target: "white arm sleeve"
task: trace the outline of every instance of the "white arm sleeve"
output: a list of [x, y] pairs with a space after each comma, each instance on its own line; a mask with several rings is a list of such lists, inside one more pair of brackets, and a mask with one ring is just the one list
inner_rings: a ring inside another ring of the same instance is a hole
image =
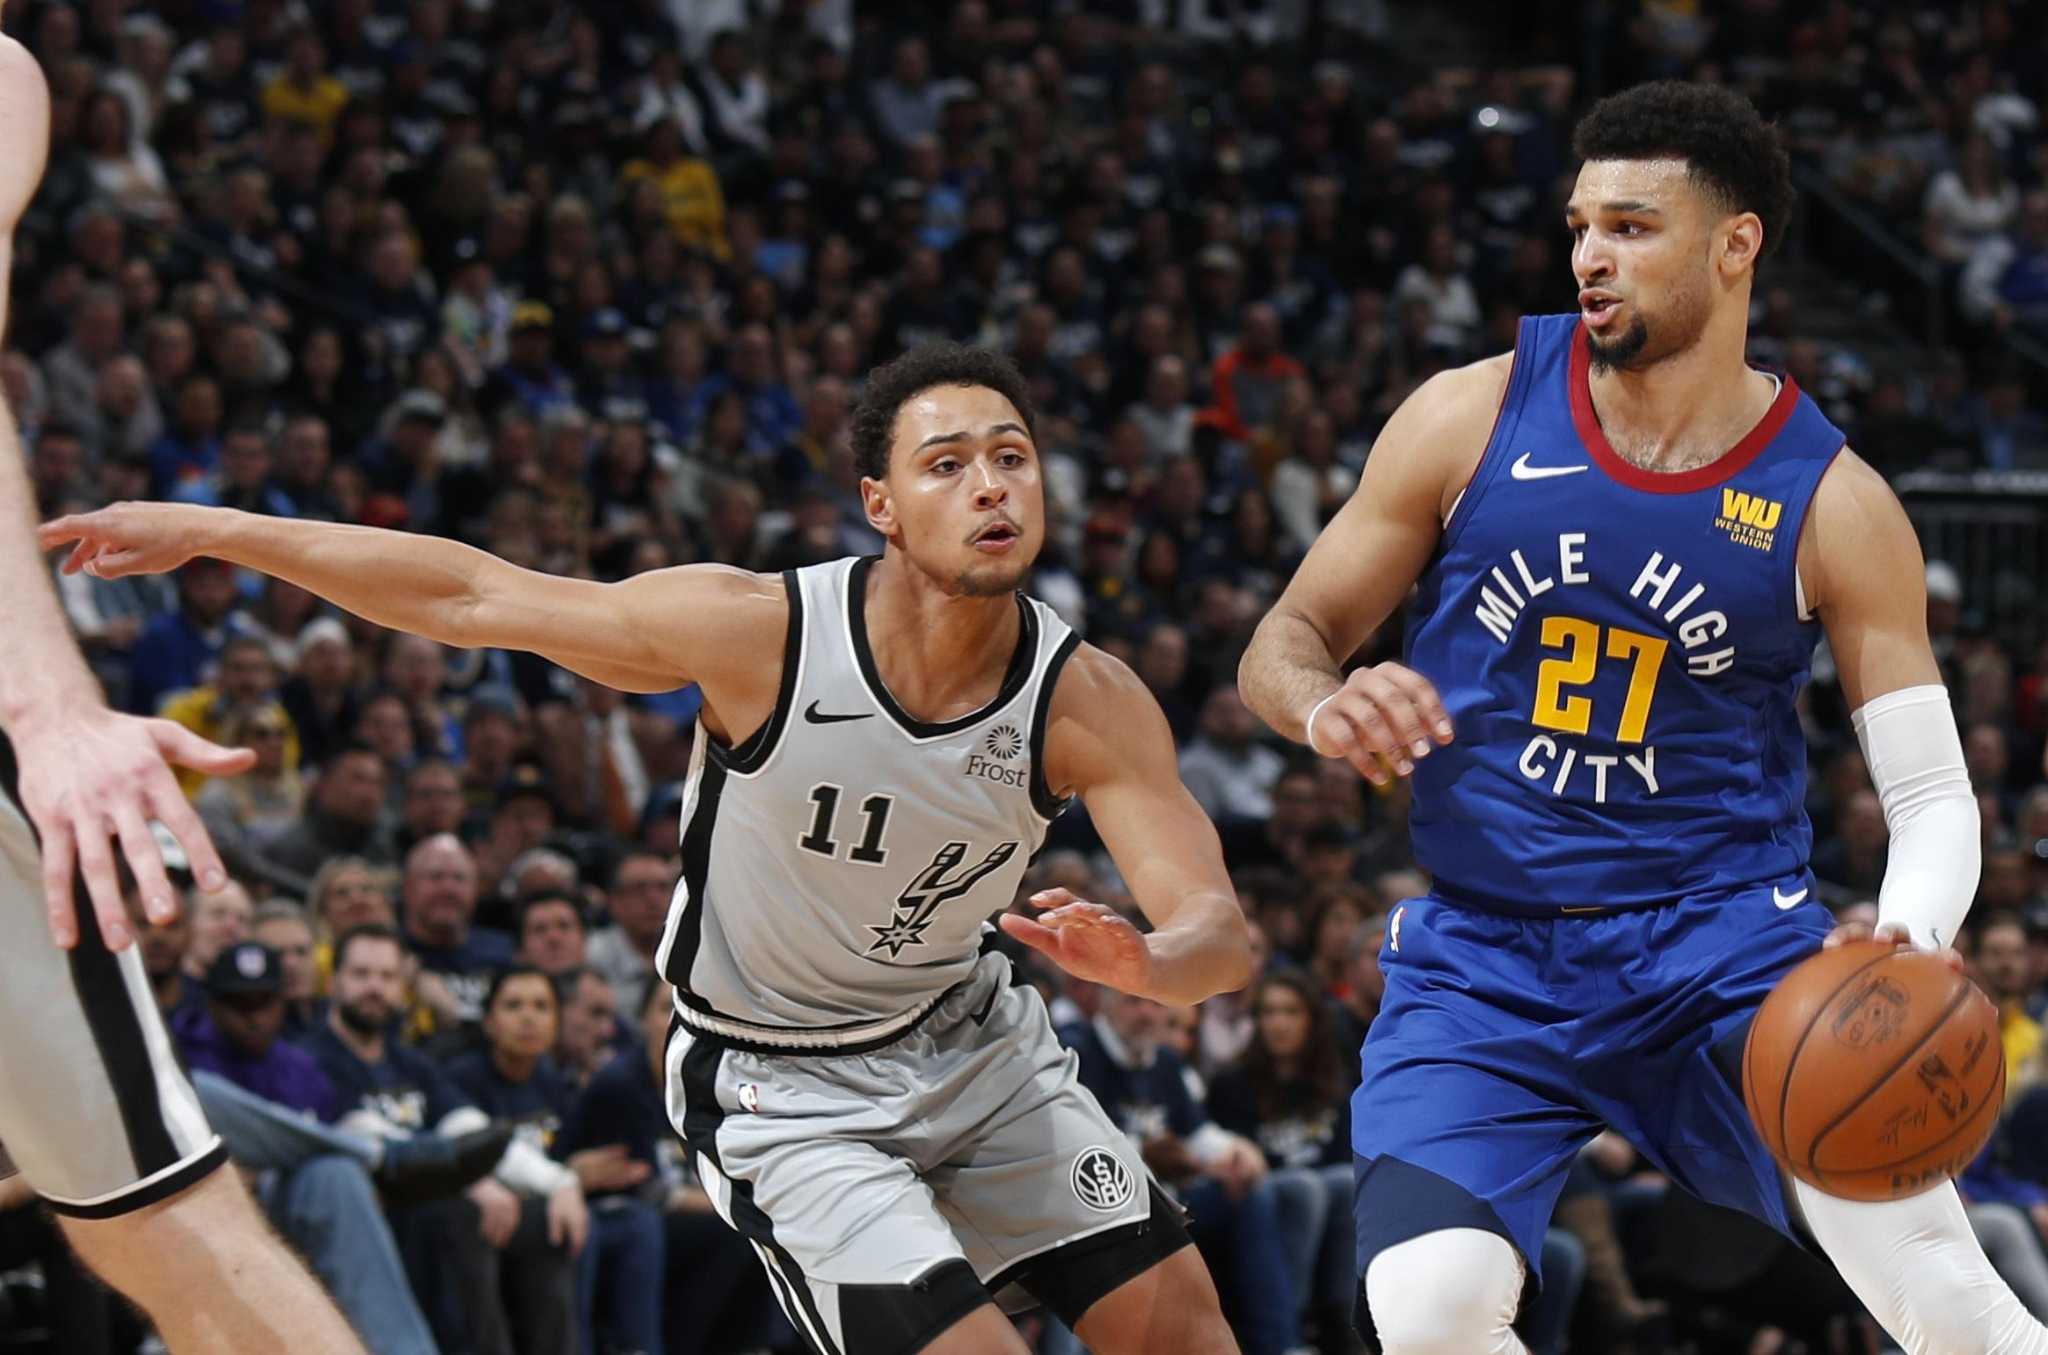
[[1897, 690], [1871, 700], [1851, 716], [1890, 832], [1888, 863], [1878, 899], [1879, 921], [1905, 924], [1915, 946], [1928, 950], [1952, 945], [1977, 889], [1981, 863], [1981, 826], [1946, 688], [1934, 683]]

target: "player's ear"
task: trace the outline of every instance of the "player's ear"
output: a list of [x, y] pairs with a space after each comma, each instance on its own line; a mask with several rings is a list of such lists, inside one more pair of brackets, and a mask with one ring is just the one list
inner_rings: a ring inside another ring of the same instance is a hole
[[871, 527], [885, 538], [893, 539], [895, 524], [892, 498], [884, 481], [864, 476], [860, 485], [864, 514]]
[[1720, 228], [1715, 263], [1726, 279], [1732, 281], [1745, 271], [1753, 269], [1760, 260], [1764, 244], [1763, 226], [1759, 217], [1754, 212], [1743, 212], [1728, 218]]

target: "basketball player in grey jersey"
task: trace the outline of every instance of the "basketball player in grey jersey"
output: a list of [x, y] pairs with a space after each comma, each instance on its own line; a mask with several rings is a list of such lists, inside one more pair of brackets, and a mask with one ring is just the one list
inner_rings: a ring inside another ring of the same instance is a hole
[[[178, 906], [148, 819], [161, 820], [179, 841], [203, 886], [227, 883], [218, 855], [166, 765], [166, 758], [220, 776], [247, 769], [254, 755], [213, 745], [169, 721], [137, 719], [108, 710], [67, 629], [30, 531], [34, 502], [13, 415], [0, 400], [0, 583], [10, 651], [0, 666], [0, 1195], [12, 1196], [18, 1173], [56, 1214], [67, 1240], [96, 1271], [148, 1313], [173, 1352], [273, 1352], [289, 1345], [310, 1355], [360, 1355], [362, 1347], [318, 1285], [266, 1226], [211, 1130], [174, 1056], [131, 936], [120, 876], [125, 868], [149, 918], [169, 922]], [[35, 59], [12, 38], [0, 36], [0, 331], [5, 333], [15, 228], [40, 179], [49, 133], [49, 94]]]
[[1212, 827], [1181, 784], [1166, 719], [1135, 676], [1017, 592], [1044, 538], [1044, 504], [1027, 387], [1011, 363], [983, 350], [930, 344], [872, 373], [852, 435], [868, 519], [888, 543], [883, 556], [768, 577], [717, 566], [683, 566], [608, 585], [533, 573], [447, 540], [184, 505], [124, 504], [46, 525], [44, 545], [77, 544], [65, 567], [120, 577], [211, 555], [293, 581], [372, 621], [455, 645], [529, 649], [601, 683], [642, 692], [699, 683], [705, 699], [683, 807], [682, 871], [658, 960], [679, 993], [666, 1059], [669, 1107], [721, 1215], [753, 1243], [792, 1322], [825, 1355], [1024, 1351], [999, 1307], [1036, 1297], [1101, 1353], [1234, 1351], [1210, 1279], [1131, 1145], [1078, 1083], [1037, 996], [984, 941], [983, 920], [1006, 906], [1052, 815], [1078, 795], [1153, 927], [1145, 934], [1109, 909], [1051, 890], [999, 925], [1077, 977], [1180, 1005], [1244, 985], [1249, 943]]

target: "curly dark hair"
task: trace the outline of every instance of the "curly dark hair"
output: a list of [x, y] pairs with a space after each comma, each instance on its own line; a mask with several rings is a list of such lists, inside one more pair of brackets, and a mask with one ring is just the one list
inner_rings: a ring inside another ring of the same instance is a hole
[[940, 386], [982, 386], [1003, 395], [1017, 411], [1028, 434], [1035, 438], [1035, 414], [1026, 380], [1011, 358], [991, 349], [944, 341], [920, 344], [871, 372], [852, 418], [851, 442], [856, 468], [862, 476], [879, 480], [887, 474], [895, 420], [902, 406], [921, 392]]
[[1578, 123], [1573, 136], [1573, 151], [1582, 160], [1682, 158], [1688, 162], [1690, 178], [1731, 212], [1754, 212], [1763, 224], [1762, 257], [1768, 257], [1780, 243], [1795, 202], [1789, 158], [1776, 127], [1764, 121], [1746, 97], [1721, 85], [1665, 80], [1642, 84], [1598, 101]]

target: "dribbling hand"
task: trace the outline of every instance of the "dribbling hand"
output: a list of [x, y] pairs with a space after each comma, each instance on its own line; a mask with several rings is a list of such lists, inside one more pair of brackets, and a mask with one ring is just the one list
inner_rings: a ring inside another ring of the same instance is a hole
[[[1865, 941], [1889, 942], [1895, 945], [1905, 947], [1913, 944], [1905, 924], [1894, 921], [1877, 924], [1874, 929], [1871, 924], [1862, 922], [1843, 923], [1835, 927], [1823, 941], [1823, 949], [1832, 949], [1846, 943]], [[1942, 946], [1938, 952], [1951, 969], [1963, 973], [1964, 965], [1962, 957], [1952, 946]]]
[[1108, 907], [1080, 899], [1064, 888], [1056, 888], [1037, 892], [1026, 901], [1041, 912], [1035, 919], [1019, 913], [1004, 913], [997, 923], [1006, 934], [1042, 953], [1072, 976], [1135, 994], [1148, 996], [1153, 965], [1147, 940], [1130, 921]]
[[1377, 787], [1389, 784], [1394, 776], [1408, 776], [1419, 759], [1453, 739], [1453, 726], [1439, 695], [1428, 679], [1401, 664], [1386, 662], [1351, 673], [1339, 691], [1313, 710], [1304, 734], [1311, 749], [1326, 757], [1341, 757]]

